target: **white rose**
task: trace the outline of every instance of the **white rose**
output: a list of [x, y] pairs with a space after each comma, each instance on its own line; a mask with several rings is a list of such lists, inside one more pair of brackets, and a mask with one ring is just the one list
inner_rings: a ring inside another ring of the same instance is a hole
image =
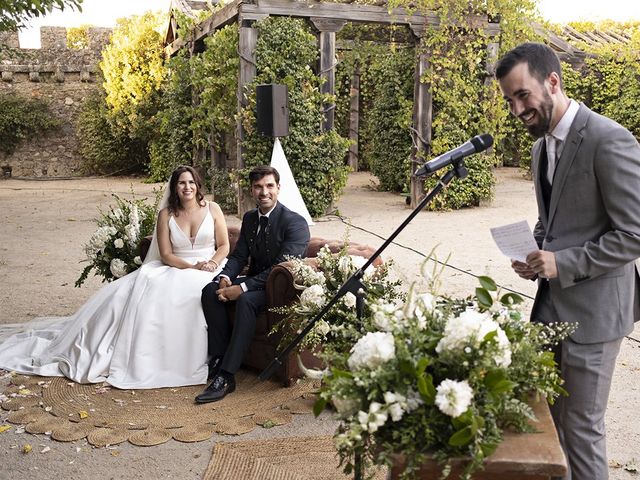
[[400, 403], [394, 403], [388, 407], [389, 413], [393, 422], [395, 422], [400, 421], [404, 413], [404, 411]]
[[321, 320], [316, 323], [315, 330], [319, 333], [324, 336], [326, 336], [329, 332], [331, 328], [329, 324], [324, 320]]
[[143, 264], [142, 260], [140, 256], [136, 256], [135, 258], [134, 256], [134, 263], [139, 266]]
[[124, 277], [127, 273], [127, 267], [126, 263], [122, 260], [117, 258], [113, 258], [110, 263], [110, 270], [114, 277], [119, 278]]
[[347, 292], [343, 297], [343, 301], [346, 307], [351, 308], [355, 308], [356, 304], [356, 296], [352, 293], [351, 292]]
[[348, 364], [351, 369], [355, 370], [363, 368], [374, 368], [394, 358], [395, 358], [395, 347], [393, 334], [386, 332], [370, 332], [358, 340], [351, 350], [351, 354], [348, 360]]
[[114, 246], [118, 249], [120, 249], [124, 247], [124, 242], [121, 238], [117, 238], [114, 242]]
[[316, 284], [306, 288], [302, 293], [300, 297], [300, 304], [315, 307], [320, 307], [324, 305], [325, 301], [325, 293], [324, 289], [322, 285]]
[[459, 381], [444, 379], [437, 388], [435, 402], [438, 408], [445, 414], [455, 418], [466, 412], [473, 398], [473, 391], [467, 381]]

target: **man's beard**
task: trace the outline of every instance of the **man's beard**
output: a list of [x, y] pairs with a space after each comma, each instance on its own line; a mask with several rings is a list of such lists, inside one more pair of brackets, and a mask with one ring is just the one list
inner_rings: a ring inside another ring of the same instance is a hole
[[538, 123], [531, 125], [525, 125], [529, 133], [535, 138], [542, 138], [549, 130], [552, 115], [553, 101], [550, 95], [545, 90], [543, 93], [543, 100], [538, 109], [537, 110]]

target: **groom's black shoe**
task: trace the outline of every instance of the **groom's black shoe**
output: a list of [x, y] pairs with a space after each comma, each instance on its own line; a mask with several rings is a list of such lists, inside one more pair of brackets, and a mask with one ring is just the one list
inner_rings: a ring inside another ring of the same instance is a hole
[[199, 395], [195, 399], [196, 403], [207, 403], [220, 400], [228, 394], [233, 392], [236, 386], [234, 376], [226, 373], [218, 373], [208, 387]]
[[208, 372], [207, 381], [210, 381], [216, 377], [220, 371], [222, 361], [222, 357], [215, 357], [210, 360], [210, 361], [208, 365]]

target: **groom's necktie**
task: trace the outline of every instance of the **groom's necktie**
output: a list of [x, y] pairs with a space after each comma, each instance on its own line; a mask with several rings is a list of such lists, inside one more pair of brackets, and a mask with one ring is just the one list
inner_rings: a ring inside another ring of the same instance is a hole
[[266, 232], [269, 220], [270, 219], [266, 216], [260, 216], [259, 221], [259, 229], [257, 235], [256, 240], [259, 245], [264, 245], [264, 244], [266, 240]]

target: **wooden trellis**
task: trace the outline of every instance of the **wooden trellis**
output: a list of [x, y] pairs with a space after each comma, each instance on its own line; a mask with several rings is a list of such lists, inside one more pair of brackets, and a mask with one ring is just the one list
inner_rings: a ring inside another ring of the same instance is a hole
[[[257, 40], [257, 30], [253, 28], [253, 23], [269, 16], [281, 16], [303, 18], [315, 27], [320, 53], [318, 72], [326, 80], [321, 84], [323, 93], [334, 94], [336, 65], [335, 61], [336, 35], [347, 22], [370, 24], [405, 26], [411, 30], [417, 53], [415, 65], [413, 124], [411, 130], [413, 140], [412, 159], [413, 172], [417, 168], [419, 156], [428, 156], [431, 142], [432, 118], [432, 95], [430, 85], [421, 81], [428, 68], [431, 55], [423, 41], [426, 31], [439, 28], [439, 17], [433, 12], [410, 12], [403, 8], [389, 9], [383, 4], [369, 5], [350, 3], [328, 3], [313, 1], [279, 0], [234, 0], [199, 23], [192, 29], [188, 38], [179, 38], [175, 17], [171, 17], [165, 38], [167, 55], [173, 55], [184, 47], [193, 52], [204, 51], [204, 38], [227, 25], [237, 23], [239, 27], [239, 57], [240, 61], [237, 97], [239, 111], [247, 105], [243, 93], [245, 86], [252, 82], [256, 75], [255, 49]], [[490, 22], [485, 15], [468, 18], [474, 25], [484, 28], [488, 41], [486, 56], [487, 78], [493, 75], [493, 66], [497, 60], [499, 24]], [[243, 168], [245, 164], [242, 146], [244, 135], [242, 124], [238, 120], [236, 128], [236, 168]], [[424, 193], [422, 180], [412, 176], [411, 187], [411, 206], [415, 207]], [[184, 0], [173, 0], [172, 8], [188, 13], [203, 6], [204, 2]], [[351, 139], [357, 141], [358, 122], [357, 99], [353, 99], [349, 130]], [[324, 130], [333, 128], [335, 105], [324, 105]], [[248, 207], [245, 193], [241, 191], [239, 201], [239, 213]], [[350, 149], [350, 164], [357, 169], [357, 149]], [[357, 76], [352, 81], [352, 90], [357, 91]]]

